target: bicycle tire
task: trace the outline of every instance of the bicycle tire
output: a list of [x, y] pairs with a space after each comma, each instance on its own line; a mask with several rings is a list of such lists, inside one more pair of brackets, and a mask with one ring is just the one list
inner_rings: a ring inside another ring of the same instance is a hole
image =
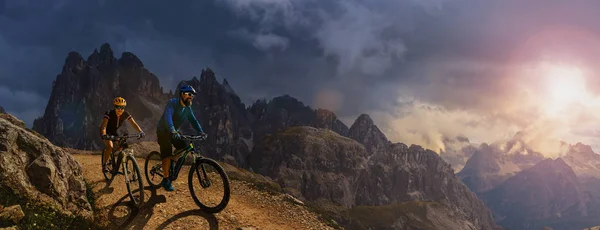
[[[202, 210], [208, 213], [217, 213], [223, 210], [227, 205], [230, 199], [230, 186], [229, 179], [223, 168], [215, 161], [211, 159], [207, 158], [201, 158], [196, 161], [190, 169], [188, 177], [188, 183], [190, 192], [192, 197], [194, 201], [200, 208]], [[217, 206], [213, 207], [209, 207], [205, 205], [199, 200], [194, 191], [193, 182], [192, 184], [193, 179], [192, 179], [197, 167], [202, 164], [207, 164], [212, 166], [216, 169], [224, 183], [223, 182], [224, 189], [224, 193], [223, 197], [221, 201]]]
[[[161, 185], [160, 183], [156, 184], [152, 183], [152, 182], [150, 179], [150, 174], [148, 166], [150, 160], [153, 155], [157, 155], [158, 157], [158, 159], [163, 159], [162, 158], [160, 153], [156, 151], [151, 151], [147, 156], [145, 160], [144, 168], [145, 174], [146, 179], [150, 187], [154, 189], [161, 187]], [[162, 176], [161, 177], [162, 179]]]
[[104, 176], [107, 181], [111, 181], [114, 177], [113, 173], [112, 175], [113, 168], [112, 161], [113, 163], [112, 154], [113, 153], [109, 153], [109, 159], [105, 162], [108, 163], [110, 162], [110, 164], [106, 165], [110, 167], [109, 171], [107, 172], [104, 171], [103, 163], [103, 159], [104, 149], [100, 155], [101, 165], [101, 170]]
[[[144, 187], [143, 180], [141, 176], [141, 172], [139, 166], [134, 156], [128, 155], [126, 160], [125, 161], [125, 165], [127, 165], [128, 161], [132, 161], [133, 170], [136, 172], [134, 172], [138, 179], [138, 183], [140, 190], [140, 201], [136, 202], [130, 185], [131, 181], [129, 181], [126, 185], [128, 192], [128, 193], [133, 204], [138, 208], [140, 208], [144, 203]], [[128, 170], [126, 167], [124, 170], [124, 174], [127, 174]]]

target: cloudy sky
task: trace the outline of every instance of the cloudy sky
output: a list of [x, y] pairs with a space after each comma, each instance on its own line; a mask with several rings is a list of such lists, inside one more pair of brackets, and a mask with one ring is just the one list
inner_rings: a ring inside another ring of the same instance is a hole
[[199, 75], [201, 69], [210, 66], [220, 78], [226, 78], [246, 103], [257, 99], [289, 94], [312, 106], [333, 109], [349, 126], [360, 113], [368, 113], [391, 140], [420, 145], [437, 150], [444, 147], [441, 137], [465, 135], [473, 142], [490, 142], [509, 137], [519, 130], [527, 132], [531, 143], [550, 153], [556, 140], [592, 144], [597, 152], [600, 122], [597, 96], [600, 92], [597, 63], [600, 49], [600, 1], [557, 1], [409, 0], [263, 0], [147, 1], [0, 0], [0, 105], [31, 125], [34, 118], [42, 115], [50, 94], [52, 82], [59, 73], [68, 51], [78, 51], [85, 57], [108, 41], [117, 55], [126, 50], [135, 53], [150, 71], [156, 74], [165, 88], [170, 89], [179, 81]]

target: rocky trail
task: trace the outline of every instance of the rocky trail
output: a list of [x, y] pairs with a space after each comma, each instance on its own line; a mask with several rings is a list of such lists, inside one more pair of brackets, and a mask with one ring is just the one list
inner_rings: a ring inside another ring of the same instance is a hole
[[302, 205], [291, 201], [285, 194], [275, 194], [259, 190], [247, 182], [242, 180], [230, 179], [231, 189], [231, 199], [225, 210], [216, 214], [210, 214], [200, 211], [191, 197], [187, 182], [189, 166], [184, 166], [177, 179], [173, 184], [176, 190], [172, 192], [168, 192], [161, 188], [155, 190], [149, 187], [143, 173], [144, 158], [137, 158], [144, 180], [145, 204], [141, 209], [137, 210], [129, 205], [129, 198], [125, 184], [123, 175], [118, 175], [108, 184], [105, 180], [100, 170], [100, 156], [87, 154], [73, 154], [74, 158], [82, 165], [84, 176], [96, 195], [95, 205], [97, 209], [96, 221], [108, 229], [279, 229], [334, 229], [329, 226], [315, 214]]

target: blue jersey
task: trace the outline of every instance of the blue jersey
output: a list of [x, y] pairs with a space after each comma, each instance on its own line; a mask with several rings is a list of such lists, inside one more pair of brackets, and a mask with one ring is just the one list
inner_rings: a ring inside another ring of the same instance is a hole
[[197, 132], [203, 132], [202, 128], [200, 124], [196, 118], [190, 106], [182, 106], [178, 98], [171, 98], [167, 103], [164, 110], [163, 114], [158, 122], [157, 130], [160, 131], [176, 132], [186, 118]]

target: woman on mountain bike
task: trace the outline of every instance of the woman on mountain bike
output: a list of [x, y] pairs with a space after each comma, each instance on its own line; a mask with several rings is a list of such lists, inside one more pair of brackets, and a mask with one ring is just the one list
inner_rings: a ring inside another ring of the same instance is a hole
[[107, 135], [118, 136], [117, 131], [122, 125], [124, 120], [128, 120], [133, 127], [137, 129], [140, 138], [145, 136], [144, 132], [129, 113], [125, 111], [126, 103], [125, 99], [121, 97], [116, 97], [113, 101], [114, 109], [105, 112], [103, 120], [100, 129], [103, 140], [106, 147], [103, 152], [102, 169], [105, 170], [105, 165], [113, 149], [113, 142], [106, 139]]

